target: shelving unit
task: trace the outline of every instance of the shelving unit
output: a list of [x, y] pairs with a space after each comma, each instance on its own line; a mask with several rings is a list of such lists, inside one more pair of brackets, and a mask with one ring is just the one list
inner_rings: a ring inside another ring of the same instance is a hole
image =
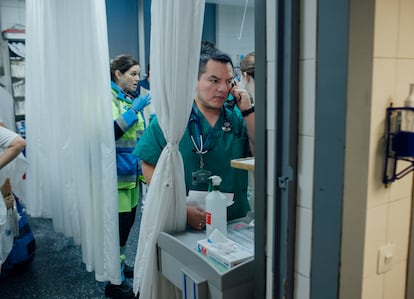
[[7, 29], [2, 32], [3, 39], [1, 43], [1, 49], [3, 53], [4, 65], [4, 77], [1, 83], [10, 92], [13, 97], [14, 103], [14, 110], [16, 126], [16, 132], [25, 138], [25, 112], [24, 108], [25, 98], [25, 29], [11, 29]]

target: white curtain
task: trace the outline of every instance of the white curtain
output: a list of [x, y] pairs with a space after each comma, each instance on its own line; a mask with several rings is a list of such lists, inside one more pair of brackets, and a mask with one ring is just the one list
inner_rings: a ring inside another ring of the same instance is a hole
[[156, 261], [156, 244], [159, 231], [182, 231], [185, 227], [186, 215], [184, 171], [182, 158], [179, 152], [178, 144], [185, 130], [194, 97], [197, 78], [205, 0], [175, 0], [171, 1], [157, 0], [152, 0], [151, 13], [151, 50], [150, 54], [151, 74], [151, 93], [156, 113], [167, 143], [157, 163], [147, 195], [141, 223], [139, 240], [135, 264], [134, 279], [134, 293], [140, 292], [141, 298], [170, 298], [172, 297], [158, 294], [163, 290], [160, 285]]
[[108, 43], [107, 34], [105, 0], [86, 1], [82, 0], [26, 0], [26, 98], [27, 158], [30, 165], [27, 174], [27, 210], [33, 217], [52, 217], [54, 230], [73, 238], [76, 244], [81, 244], [83, 260], [88, 271], [95, 271], [95, 276], [98, 281], [111, 280], [114, 284], [120, 282], [117, 198], [114, 134], [111, 107]]

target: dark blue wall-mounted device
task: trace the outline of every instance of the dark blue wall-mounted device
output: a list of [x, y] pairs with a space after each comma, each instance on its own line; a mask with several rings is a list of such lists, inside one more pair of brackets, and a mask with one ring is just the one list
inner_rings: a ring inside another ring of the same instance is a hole
[[[387, 185], [405, 176], [414, 170], [414, 108], [410, 107], [388, 107], [386, 113], [386, 149], [385, 164], [383, 176], [383, 183]], [[401, 166], [397, 167], [398, 162], [401, 162]]]

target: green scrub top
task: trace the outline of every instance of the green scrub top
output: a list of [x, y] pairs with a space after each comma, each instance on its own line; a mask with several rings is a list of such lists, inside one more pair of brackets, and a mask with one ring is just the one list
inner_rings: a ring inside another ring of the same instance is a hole
[[[247, 199], [247, 171], [234, 168], [229, 165], [231, 160], [250, 156], [248, 139], [246, 126], [243, 117], [235, 111], [224, 108], [214, 128], [211, 128], [208, 122], [200, 112], [194, 109], [183, 137], [180, 142], [179, 148], [183, 158], [185, 173], [185, 181], [187, 190], [191, 190], [208, 191], [208, 183], [193, 185], [193, 172], [200, 170], [200, 160], [199, 156], [195, 151], [195, 147], [190, 136], [190, 130], [194, 140], [198, 140], [196, 125], [197, 127], [197, 119], [203, 133], [203, 140], [209, 139], [207, 146], [208, 152], [203, 155], [204, 165], [205, 170], [211, 171], [211, 175], [217, 175], [222, 178], [222, 182], [220, 186], [220, 191], [227, 193], [234, 193], [234, 201], [236, 202], [227, 209], [227, 216], [228, 220], [244, 217], [250, 209]], [[164, 136], [160, 128], [158, 121], [154, 119], [141, 138], [134, 151], [137, 156], [144, 161], [152, 165], [156, 165], [162, 150], [166, 144]], [[231, 123], [231, 130], [227, 132], [221, 128], [225, 122]]]

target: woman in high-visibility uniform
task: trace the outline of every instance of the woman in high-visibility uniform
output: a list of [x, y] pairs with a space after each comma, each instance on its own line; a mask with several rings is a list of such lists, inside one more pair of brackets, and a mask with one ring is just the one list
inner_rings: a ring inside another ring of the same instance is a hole
[[[139, 194], [139, 184], [138, 177], [141, 171], [139, 160], [132, 153], [140, 137], [144, 133], [145, 126], [142, 109], [150, 103], [151, 98], [149, 94], [144, 95], [134, 99], [128, 93], [135, 91], [139, 78], [140, 67], [137, 61], [128, 55], [120, 55], [111, 60], [111, 77], [112, 107], [114, 123], [116, 150], [116, 157], [118, 184], [119, 239], [120, 239], [121, 255], [120, 257], [122, 270], [121, 272], [123, 281], [121, 285], [107, 284], [105, 290], [105, 296], [113, 298], [135, 298], [132, 288], [125, 282], [124, 275], [125, 246], [128, 238], [129, 233], [134, 223]], [[130, 277], [133, 271], [128, 271]]]

